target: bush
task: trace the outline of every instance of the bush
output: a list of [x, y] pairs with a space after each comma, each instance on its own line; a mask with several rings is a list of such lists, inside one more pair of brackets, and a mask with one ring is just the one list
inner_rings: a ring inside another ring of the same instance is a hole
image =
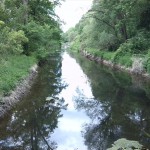
[[40, 57], [39, 55], [41, 54], [42, 55], [41, 57], [45, 56], [43, 55], [47, 56], [47, 54], [58, 49], [60, 49], [60, 46], [61, 40], [59, 28], [58, 30], [57, 27], [53, 27], [47, 24], [41, 25], [38, 24], [34, 21], [32, 21], [26, 25], [25, 26], [24, 28], [25, 32], [26, 35], [29, 40], [29, 42], [25, 45], [24, 46], [24, 51], [23, 53], [27, 55], [31, 55], [34, 54], [34, 56], [37, 52], [37, 56]]
[[149, 74], [150, 72], [150, 57], [147, 62], [146, 69]]
[[125, 150], [138, 149], [138, 150], [142, 149], [143, 146], [139, 143], [140, 142], [128, 140], [124, 138], [120, 139], [115, 142], [114, 143], [112, 146], [113, 147], [106, 150], [122, 150], [127, 149]]
[[98, 44], [100, 48], [106, 50], [112, 51], [116, 50], [116, 49], [118, 46], [118, 42], [116, 37], [112, 34], [106, 33], [108, 32], [102, 31], [104, 32], [101, 32], [98, 38], [97, 43], [98, 41], [97, 46]]
[[142, 36], [137, 36], [131, 39], [127, 42], [127, 48], [134, 54], [144, 53], [145, 51], [146, 50], [147, 50], [149, 43], [148, 45], [148, 40], [146, 39]]
[[148, 35], [150, 33], [139, 32], [137, 35], [129, 39], [124, 43], [120, 46], [121, 51], [133, 54], [141, 54], [145, 53], [150, 46], [149, 42], [150, 38]]
[[126, 51], [124, 51], [124, 48], [123, 50], [121, 46], [114, 54], [112, 58], [112, 61], [115, 63], [123, 65], [127, 67], [131, 67], [132, 66], [132, 62], [131, 57], [132, 59], [132, 54]]
[[76, 51], [77, 52], [81, 50], [80, 41], [79, 42], [79, 37], [77, 36], [74, 40], [72, 43], [71, 41], [70, 48], [72, 51]]
[[28, 40], [25, 36], [24, 32], [21, 30], [17, 31], [13, 31], [9, 32], [8, 36], [8, 40], [9, 46], [8, 45], [9, 51], [10, 49], [12, 53], [15, 54], [19, 54], [23, 52], [23, 48], [22, 45], [23, 43], [27, 43], [28, 41]]
[[0, 38], [0, 53], [3, 57], [4, 56], [15, 54], [19, 54], [23, 52], [23, 46], [22, 48], [23, 43], [29, 42], [28, 41], [28, 40], [25, 36], [23, 31], [21, 30], [18, 31], [10, 30], [10, 28], [6, 27], [2, 27], [4, 28], [0, 28], [0, 33], [1, 31]]
[[147, 55], [145, 55], [145, 58], [143, 63], [145, 71], [146, 70], [149, 74], [150, 72], [150, 50], [149, 48]]
[[5, 23], [4, 22], [0, 20], [0, 27], [2, 27]]

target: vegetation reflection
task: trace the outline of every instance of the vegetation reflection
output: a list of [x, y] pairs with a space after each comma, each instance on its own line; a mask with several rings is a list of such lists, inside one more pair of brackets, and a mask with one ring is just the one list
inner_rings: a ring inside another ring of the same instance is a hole
[[64, 105], [64, 100], [58, 97], [58, 95], [65, 86], [61, 81], [60, 76], [61, 78], [61, 66], [60, 57], [53, 57], [51, 61], [41, 69], [36, 83], [34, 85], [31, 92], [28, 96], [23, 99], [21, 103], [17, 105], [12, 114], [7, 116], [6, 118], [0, 126], [0, 131], [2, 131], [0, 138], [0, 148], [5, 149], [13, 149], [17, 150], [22, 149], [30, 149], [34, 150], [43, 149], [49, 150], [56, 149], [57, 145], [54, 141], [51, 141], [51, 134], [57, 126], [59, 116], [62, 118], [61, 109], [66, 109], [66, 105]]
[[88, 99], [79, 90], [78, 92], [80, 96], [75, 98], [76, 105], [77, 109], [84, 109], [89, 117], [90, 117], [92, 121], [90, 124], [86, 124], [84, 127], [83, 135], [85, 139], [85, 143], [89, 149], [95, 150], [99, 149], [100, 150], [110, 148], [113, 142], [121, 138], [125, 138], [130, 140], [134, 140], [138, 141], [149, 148], [150, 136], [150, 110], [149, 112], [150, 100], [147, 91], [144, 87], [149, 86], [138, 79], [137, 81], [135, 77], [130, 77], [126, 74], [121, 72], [116, 71], [112, 71], [107, 68], [107, 70], [102, 66], [100, 67], [92, 62], [83, 60], [83, 58], [77, 60], [78, 61], [85, 73], [89, 78], [91, 85], [94, 98]]

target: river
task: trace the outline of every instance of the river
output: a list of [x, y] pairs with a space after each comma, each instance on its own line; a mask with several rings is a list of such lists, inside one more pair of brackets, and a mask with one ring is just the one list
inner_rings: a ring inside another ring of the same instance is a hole
[[40, 68], [38, 76], [30, 91], [27, 96], [23, 97], [18, 104], [15, 105], [4, 117], [0, 119], [0, 150], [55, 150], [53, 149], [62, 150], [105, 150], [110, 147], [117, 140], [121, 138], [125, 138], [129, 140], [134, 140], [138, 141], [145, 146], [150, 149], [150, 82], [137, 76], [130, 76], [126, 73], [125, 73], [105, 67], [99, 64], [92, 62], [81, 56], [70, 56], [66, 51], [59, 56], [51, 56], [49, 62]]

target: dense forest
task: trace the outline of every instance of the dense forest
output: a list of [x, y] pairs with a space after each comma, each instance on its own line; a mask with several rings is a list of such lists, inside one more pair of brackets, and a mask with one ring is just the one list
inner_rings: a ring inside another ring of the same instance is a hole
[[61, 4], [59, 0], [48, 1], [50, 0], [1, 0], [0, 3], [0, 95], [7, 95], [9, 91], [13, 89], [16, 85], [16, 83], [27, 75], [30, 67], [34, 64], [45, 59], [49, 54], [59, 49], [61, 45], [61, 31], [60, 27], [61, 21], [55, 13], [55, 7]]
[[75, 27], [68, 30], [65, 34], [66, 41], [70, 43], [70, 49], [73, 51], [85, 51], [94, 56], [102, 59], [100, 60], [108, 60], [115, 64], [119, 64], [126, 67], [130, 67], [134, 69], [133, 66], [135, 67], [135, 71], [139, 73], [147, 72], [150, 73], [150, 13], [150, 0], [94, 0], [91, 9], [86, 13]]

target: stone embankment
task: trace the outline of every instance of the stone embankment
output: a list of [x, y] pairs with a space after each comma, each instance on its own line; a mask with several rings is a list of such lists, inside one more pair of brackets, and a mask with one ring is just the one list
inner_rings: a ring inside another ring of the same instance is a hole
[[116, 64], [111, 61], [102, 59], [103, 58], [97, 57], [95, 56], [86, 51], [81, 51], [81, 54], [90, 60], [91, 60], [104, 65], [112, 68], [127, 72], [130, 74], [134, 75], [138, 75], [145, 78], [150, 79], [150, 74], [148, 74], [148, 73], [144, 71], [144, 68], [142, 63], [143, 63], [142, 59], [137, 57], [136, 58], [132, 58], [133, 63], [132, 66], [133, 67], [128, 67], [128, 68], [119, 64]]
[[30, 68], [28, 77], [25, 78], [22, 82], [18, 84], [14, 91], [12, 91], [10, 95], [5, 97], [2, 97], [0, 101], [0, 117], [5, 116], [3, 115], [9, 111], [7, 110], [10, 110], [23, 96], [27, 95], [28, 91], [29, 92], [32, 85], [37, 75], [37, 71], [38, 67], [36, 64]]

